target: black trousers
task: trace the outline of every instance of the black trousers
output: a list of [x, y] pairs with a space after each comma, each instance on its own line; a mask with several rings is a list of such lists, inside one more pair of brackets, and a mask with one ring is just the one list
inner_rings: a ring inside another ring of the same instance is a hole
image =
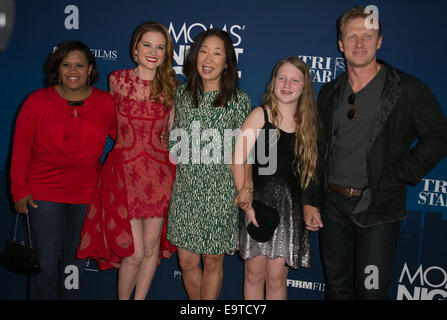
[[388, 291], [392, 273], [392, 267], [397, 245], [400, 226], [400, 222], [385, 223], [364, 228], [357, 227], [351, 220], [351, 214], [360, 197], [348, 198], [332, 190], [328, 190], [322, 214], [323, 227], [319, 232], [319, 239], [320, 253], [325, 279], [325, 299], [336, 300], [360, 299], [364, 300], [377, 299], [388, 299]]

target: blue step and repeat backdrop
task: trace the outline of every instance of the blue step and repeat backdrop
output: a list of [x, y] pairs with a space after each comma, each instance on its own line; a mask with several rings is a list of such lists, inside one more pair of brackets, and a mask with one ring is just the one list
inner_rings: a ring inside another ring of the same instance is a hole
[[[182, 67], [187, 51], [197, 33], [212, 27], [224, 29], [232, 36], [239, 63], [240, 87], [248, 93], [254, 105], [258, 105], [274, 64], [285, 56], [299, 56], [307, 63], [312, 73], [316, 95], [324, 84], [345, 71], [344, 60], [337, 47], [335, 21], [345, 11], [359, 2], [348, 0], [279, 0], [275, 1], [257, 0], [196, 1], [90, 0], [15, 0], [15, 24], [8, 46], [0, 55], [0, 168], [0, 251], [12, 234], [12, 229], [15, 221], [9, 194], [9, 171], [14, 122], [21, 105], [28, 94], [43, 85], [43, 61], [59, 42], [70, 39], [78, 39], [86, 43], [96, 56], [100, 73], [99, 88], [107, 90], [107, 76], [112, 70], [134, 67], [129, 52], [130, 37], [135, 27], [144, 21], [157, 20], [168, 28], [175, 46], [175, 71], [183, 82]], [[399, 244], [394, 266], [390, 297], [397, 300], [447, 299], [447, 160], [445, 159], [416, 186], [408, 188], [408, 218], [402, 223]], [[415, 1], [403, 0], [373, 1], [362, 5], [376, 5], [384, 28], [383, 44], [377, 56], [393, 65], [427, 82], [442, 106], [447, 112], [446, 65], [447, 39], [446, 2], [435, 0]], [[324, 283], [320, 261], [317, 234], [312, 234], [312, 268], [289, 271], [287, 283], [289, 300], [324, 300]], [[161, 262], [148, 295], [148, 299], [186, 299], [177, 258], [174, 254], [170, 259]], [[84, 299], [116, 299], [116, 270], [98, 272], [94, 263], [87, 266], [87, 281], [81, 284]], [[242, 299], [243, 264], [238, 256], [226, 256], [224, 262], [224, 279], [220, 299]], [[0, 268], [0, 299], [27, 299], [27, 278]]]

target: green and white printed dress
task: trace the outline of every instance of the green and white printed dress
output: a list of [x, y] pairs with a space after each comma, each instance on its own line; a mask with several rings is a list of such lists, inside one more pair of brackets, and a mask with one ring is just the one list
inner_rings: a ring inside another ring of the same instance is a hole
[[200, 254], [217, 254], [228, 253], [235, 250], [237, 246], [238, 208], [233, 205], [236, 191], [230, 167], [231, 157], [237, 135], [238, 130], [252, 109], [248, 95], [238, 88], [237, 99], [230, 100], [227, 107], [214, 107], [212, 104], [219, 91], [204, 92], [198, 108], [194, 107], [189, 95], [185, 92], [184, 84], [176, 90], [174, 124], [171, 132], [169, 147], [170, 151], [177, 159], [176, 176], [172, 192], [169, 212], [168, 216], [167, 237], [171, 243], [183, 249]]

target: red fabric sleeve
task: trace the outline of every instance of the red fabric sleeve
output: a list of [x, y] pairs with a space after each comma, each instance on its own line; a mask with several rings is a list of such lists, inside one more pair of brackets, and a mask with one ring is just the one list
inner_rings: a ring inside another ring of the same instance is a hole
[[114, 120], [111, 127], [109, 133], [109, 135], [115, 142], [117, 138], [117, 118], [115, 114]]
[[[116, 108], [116, 104], [115, 106], [115, 118], [109, 133], [109, 135], [115, 142], [117, 138], [117, 121]], [[113, 73], [109, 76], [109, 93], [113, 96], [114, 89], [115, 83], [115, 79]]]
[[18, 201], [28, 195], [29, 191], [27, 183], [28, 167], [30, 162], [33, 143], [36, 126], [39, 116], [39, 112], [41, 108], [41, 104], [35, 94], [31, 94], [25, 101], [17, 118], [16, 122], [11, 163], [11, 191], [14, 202]]

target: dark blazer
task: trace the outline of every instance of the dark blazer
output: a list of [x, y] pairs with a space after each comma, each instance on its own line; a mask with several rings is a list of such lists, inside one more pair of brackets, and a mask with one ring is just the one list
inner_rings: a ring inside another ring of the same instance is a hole
[[[386, 70], [386, 78], [379, 102], [378, 110], [371, 130], [367, 151], [367, 174], [369, 185], [364, 189], [361, 199], [353, 211], [352, 219], [355, 224], [362, 227], [369, 226], [386, 222], [401, 221], [406, 218], [406, 184], [415, 185], [441, 160], [447, 155], [447, 120], [441, 109], [439, 104], [427, 85], [414, 77], [392, 67], [383, 61], [378, 61]], [[326, 142], [328, 155], [332, 154], [334, 150], [337, 127], [333, 115], [338, 106], [347, 82], [347, 72], [335, 79], [321, 88], [318, 99], [318, 109], [323, 128], [323, 136]], [[322, 184], [326, 191], [328, 176], [328, 156], [320, 163], [324, 178]], [[411, 149], [411, 145], [417, 140], [417, 144]]]

